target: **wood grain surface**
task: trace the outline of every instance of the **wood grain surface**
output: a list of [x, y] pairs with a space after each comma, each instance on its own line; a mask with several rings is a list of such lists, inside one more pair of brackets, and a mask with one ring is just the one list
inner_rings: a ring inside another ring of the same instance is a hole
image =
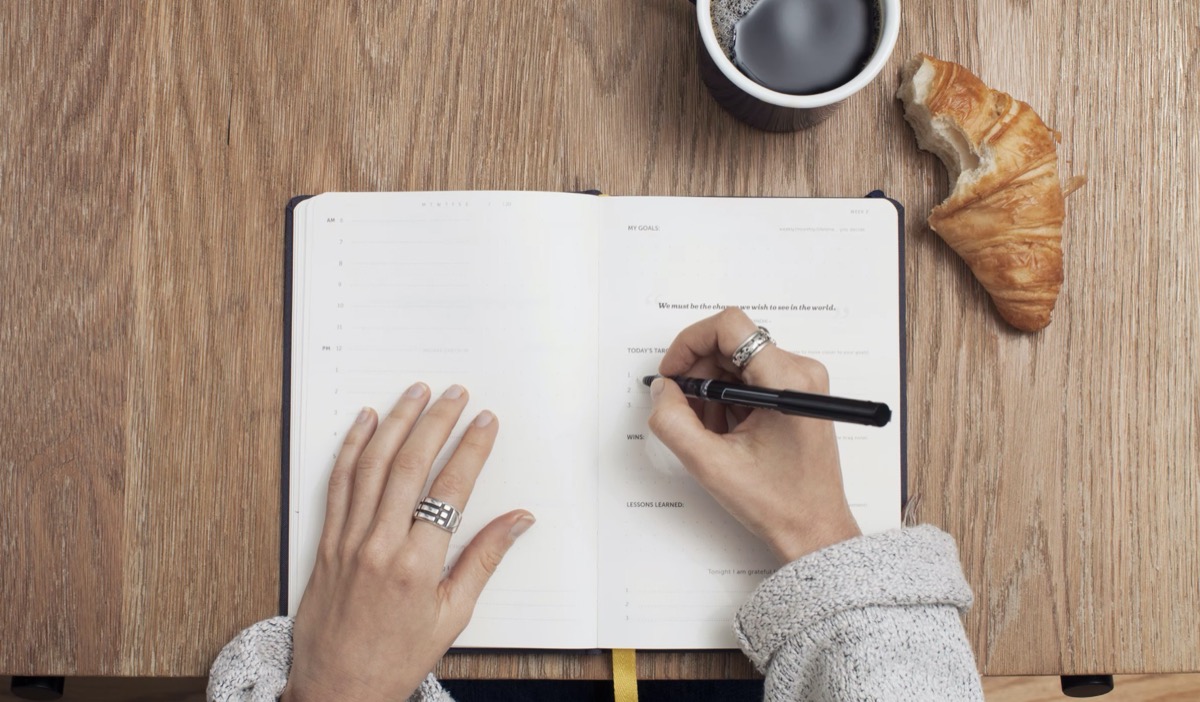
[[[881, 77], [821, 126], [802, 134], [765, 134], [735, 123], [709, 99], [696, 74], [693, 9], [685, 0], [514, 2], [58, 2], [0, 3], [0, 496], [0, 672], [81, 675], [203, 675], [218, 649], [239, 629], [276, 611], [278, 586], [283, 205], [291, 195], [336, 190], [533, 189], [668, 195], [856, 195], [881, 187], [907, 206], [909, 489], [922, 497], [915, 514], [955, 535], [976, 600], [965, 627], [988, 674], [1133, 673], [1200, 670], [1200, 404], [1200, 178], [1200, 4], [1194, 0], [906, 0], [898, 49]], [[1062, 134], [1062, 175], [1087, 174], [1089, 184], [1069, 200], [1065, 235], [1066, 283], [1049, 329], [1029, 336], [1007, 329], [964, 266], [923, 223], [927, 213], [948, 191], [936, 158], [917, 149], [894, 96], [899, 64], [915, 50], [962, 62], [989, 82], [1031, 103]], [[592, 677], [607, 674], [604, 655], [448, 657], [441, 672], [458, 676]], [[737, 654], [640, 656], [644, 676], [725, 677], [751, 672]]]

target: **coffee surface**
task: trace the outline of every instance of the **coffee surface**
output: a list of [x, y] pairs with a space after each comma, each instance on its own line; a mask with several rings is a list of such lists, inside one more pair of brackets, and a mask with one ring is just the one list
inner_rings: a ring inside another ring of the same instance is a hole
[[[826, 92], [845, 84], [863, 69], [875, 47], [879, 23], [877, 0], [758, 0], [732, 27], [731, 58], [739, 70], [758, 83], [776, 92], [804, 95]], [[715, 20], [721, 13], [714, 13]]]

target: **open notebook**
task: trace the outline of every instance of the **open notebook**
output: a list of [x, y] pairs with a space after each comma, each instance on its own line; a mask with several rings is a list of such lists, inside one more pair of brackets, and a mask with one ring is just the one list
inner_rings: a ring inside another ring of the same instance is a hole
[[904, 429], [902, 216], [888, 199], [597, 197], [580, 194], [520, 192], [428, 192], [424, 193], [327, 193], [289, 205], [289, 324], [285, 370], [285, 610], [294, 613], [311, 570], [322, 524], [326, 480], [345, 429], [364, 404], [385, 413], [409, 384], [423, 379], [436, 394], [457, 381], [472, 393], [461, 426], [485, 407], [499, 415], [502, 429], [449, 551], [451, 563], [481, 526], [504, 511], [526, 507], [539, 522], [517, 542], [488, 586], [456, 646], [542, 648], [737, 648], [730, 624], [737, 606], [779, 563], [688, 476], [668, 464], [648, 431], [649, 395], [637, 379], [655, 372], [662, 353], [680, 329], [727, 306], [741, 306], [787, 350], [815, 357], [828, 365], [834, 394], [889, 403], [900, 419], [883, 428], [837, 424], [846, 489], [855, 515], [865, 532], [900, 526]]

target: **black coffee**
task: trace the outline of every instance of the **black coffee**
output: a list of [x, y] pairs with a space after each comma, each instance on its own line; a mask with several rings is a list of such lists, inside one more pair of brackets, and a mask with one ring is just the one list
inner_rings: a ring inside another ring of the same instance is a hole
[[864, 68], [875, 48], [878, 38], [880, 15], [877, 0], [760, 0], [734, 25], [731, 57], [735, 65], [751, 79], [772, 90], [786, 94], [809, 95], [829, 91], [848, 82]]

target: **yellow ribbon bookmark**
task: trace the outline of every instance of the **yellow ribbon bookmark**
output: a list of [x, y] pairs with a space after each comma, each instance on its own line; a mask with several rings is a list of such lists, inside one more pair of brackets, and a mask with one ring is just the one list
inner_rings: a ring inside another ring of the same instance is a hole
[[612, 658], [614, 702], [637, 702], [638, 698], [637, 681], [636, 653], [634, 649], [612, 649]]

